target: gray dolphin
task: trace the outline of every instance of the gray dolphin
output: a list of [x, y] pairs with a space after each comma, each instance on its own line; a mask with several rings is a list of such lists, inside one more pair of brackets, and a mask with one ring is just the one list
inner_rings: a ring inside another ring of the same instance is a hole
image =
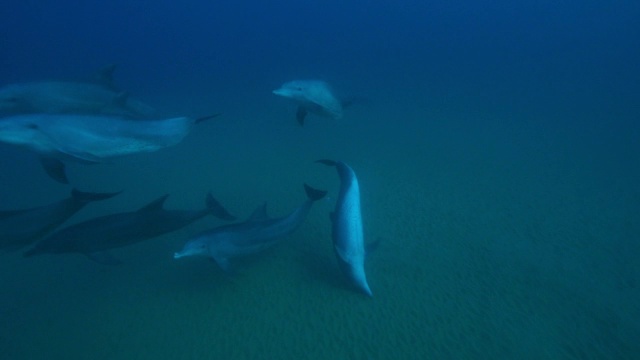
[[70, 253], [80, 253], [99, 263], [108, 264], [116, 264], [120, 262], [109, 254], [108, 250], [123, 247], [178, 230], [209, 214], [224, 220], [235, 220], [209, 193], [206, 199], [206, 208], [202, 210], [190, 211], [164, 210], [163, 205], [168, 195], [164, 195], [136, 211], [114, 214], [98, 217], [61, 229], [38, 243], [30, 250], [24, 253], [24, 257], [47, 253], [53, 254]]
[[273, 94], [287, 98], [295, 102], [298, 106], [296, 117], [300, 125], [304, 125], [305, 116], [310, 112], [318, 115], [335, 119], [339, 119], [343, 117], [343, 103], [333, 93], [330, 86], [326, 82], [319, 80], [296, 80], [283, 84], [280, 88], [273, 91]]
[[305, 184], [305, 189], [308, 199], [299, 207], [285, 217], [279, 218], [269, 218], [266, 213], [266, 204], [259, 206], [245, 222], [223, 226], [201, 233], [187, 242], [181, 251], [174, 254], [175, 259], [188, 256], [209, 256], [225, 271], [231, 271], [230, 259], [258, 253], [277, 244], [281, 238], [291, 233], [299, 227], [305, 219], [313, 203], [326, 195], [326, 191], [316, 190]]
[[85, 163], [99, 163], [111, 158], [144, 152], [151, 152], [180, 143], [191, 130], [194, 124], [217, 115], [196, 119], [184, 117], [139, 121], [113, 116], [81, 115], [27, 114], [29, 115], [16, 115], [0, 119], [0, 141], [24, 147], [36, 152], [47, 160], [42, 162], [48, 173], [59, 182], [68, 183], [61, 160], [73, 160]]
[[108, 199], [120, 193], [97, 193], [83, 192], [73, 189], [69, 197], [51, 204], [29, 209], [0, 211], [0, 249], [9, 250], [17, 250], [31, 244], [41, 237], [52, 231], [84, 207], [91, 202]]
[[112, 115], [143, 119], [157, 116], [156, 111], [150, 106], [130, 97], [127, 93], [117, 90], [113, 82], [113, 74], [116, 68], [113, 64], [105, 67], [99, 71], [93, 82], [79, 82], [49, 81], [11, 84], [0, 88], [0, 115], [6, 115], [32, 113], [67, 114], [75, 113], [79, 114]]
[[359, 185], [355, 173], [346, 163], [329, 160], [318, 160], [319, 163], [336, 167], [341, 181], [340, 190], [335, 209], [331, 215], [333, 246], [341, 270], [353, 286], [367, 295], [372, 296], [366, 277], [364, 265], [366, 255], [361, 214]]

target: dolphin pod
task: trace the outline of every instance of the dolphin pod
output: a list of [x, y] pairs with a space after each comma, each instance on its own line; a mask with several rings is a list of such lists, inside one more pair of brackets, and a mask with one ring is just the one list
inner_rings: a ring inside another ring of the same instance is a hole
[[136, 211], [113, 214], [94, 218], [62, 229], [37, 243], [35, 247], [24, 253], [25, 257], [48, 253], [49, 254], [77, 253], [85, 255], [92, 260], [105, 264], [116, 264], [120, 262], [107, 251], [130, 245], [168, 233], [178, 230], [209, 214], [224, 220], [234, 220], [235, 216], [231, 215], [208, 193], [205, 209], [192, 211], [165, 210], [163, 205], [168, 195], [164, 195]]
[[[138, 153], [153, 152], [180, 143], [190, 132], [196, 123], [219, 115], [197, 118], [185, 116], [169, 117], [159, 116], [153, 108], [129, 96], [127, 92], [119, 91], [112, 83], [113, 67], [107, 67], [100, 76], [101, 83], [53, 81], [13, 84], [0, 88], [0, 142], [22, 147], [38, 154], [48, 175], [60, 183], [69, 183], [65, 171], [65, 162], [101, 163], [111, 159]], [[183, 228], [207, 215], [230, 221], [236, 219], [208, 193], [205, 209], [189, 211], [164, 210], [165, 195], [137, 210], [100, 216], [57, 230], [59, 226], [89, 203], [108, 199], [119, 193], [86, 193], [73, 189], [70, 197], [51, 204], [28, 209], [0, 211], [0, 249], [11, 251], [33, 245], [24, 255], [79, 253], [102, 264], [116, 264], [121, 262], [110, 254], [110, 250], [124, 247]], [[317, 190], [305, 184], [306, 200], [289, 214], [280, 218], [270, 218], [266, 212], [266, 204], [258, 207], [248, 219], [242, 222], [213, 228], [188, 240], [181, 251], [174, 253], [174, 259], [191, 256], [211, 257], [224, 271], [231, 272], [234, 259], [261, 252], [278, 244], [304, 222], [313, 204], [325, 196], [325, 191]], [[334, 210], [331, 214], [333, 248], [340, 270], [353, 288], [371, 298], [372, 294], [365, 272], [366, 250], [363, 233], [359, 186], [355, 173], [344, 161], [318, 160], [321, 164], [336, 167], [340, 180], [340, 190]], [[354, 101], [339, 99], [325, 80], [296, 80], [285, 83], [272, 93], [291, 101], [297, 106], [296, 119], [303, 126], [308, 113], [340, 120], [344, 115], [344, 109]]]

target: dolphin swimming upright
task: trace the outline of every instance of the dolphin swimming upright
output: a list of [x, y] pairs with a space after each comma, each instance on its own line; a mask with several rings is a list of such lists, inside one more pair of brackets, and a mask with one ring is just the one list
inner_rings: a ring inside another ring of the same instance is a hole
[[331, 214], [333, 243], [336, 256], [341, 270], [353, 286], [367, 295], [372, 296], [366, 277], [364, 266], [366, 252], [365, 248], [361, 213], [359, 185], [355, 173], [346, 163], [329, 160], [318, 160], [319, 163], [336, 167], [341, 181], [340, 190], [336, 205], [335, 211]]
[[47, 160], [42, 162], [49, 175], [59, 182], [67, 183], [62, 160], [73, 160], [85, 163], [98, 163], [110, 158], [145, 152], [151, 152], [180, 143], [191, 130], [194, 124], [217, 115], [196, 119], [184, 117], [139, 121], [112, 116], [36, 114], [16, 115], [0, 119], [0, 141], [24, 147], [36, 152]]
[[83, 192], [73, 189], [69, 197], [51, 204], [29, 209], [4, 211], [0, 211], [0, 249], [11, 250], [16, 250], [31, 244], [63, 223], [90, 202], [108, 199], [120, 193], [95, 193]]
[[30, 250], [24, 253], [24, 257], [47, 253], [53, 254], [70, 253], [78, 253], [83, 254], [95, 261], [106, 264], [116, 264], [120, 262], [111, 256], [107, 251], [113, 249], [123, 247], [178, 230], [209, 214], [224, 220], [235, 220], [209, 193], [206, 199], [206, 208], [202, 210], [190, 211], [164, 210], [163, 205], [168, 195], [164, 195], [136, 211], [108, 215], [95, 218], [61, 229], [38, 243]]
[[295, 102], [298, 106], [296, 117], [300, 125], [304, 125], [305, 116], [310, 112], [318, 115], [335, 119], [339, 119], [343, 117], [343, 104], [333, 93], [330, 87], [326, 82], [319, 80], [296, 80], [283, 84], [280, 88], [273, 91], [273, 94], [287, 98]]
[[245, 222], [223, 226], [201, 233], [187, 242], [181, 251], [174, 254], [175, 259], [188, 256], [209, 256], [225, 271], [231, 271], [230, 259], [258, 253], [277, 244], [281, 238], [291, 233], [299, 227], [305, 219], [313, 203], [326, 195], [326, 191], [316, 190], [305, 184], [305, 189], [308, 199], [290, 214], [282, 218], [269, 218], [266, 213], [266, 204], [259, 206]]

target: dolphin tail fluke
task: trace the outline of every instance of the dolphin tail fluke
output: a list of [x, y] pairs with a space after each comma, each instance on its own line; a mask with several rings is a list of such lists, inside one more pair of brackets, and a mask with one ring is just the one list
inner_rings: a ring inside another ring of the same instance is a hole
[[211, 193], [208, 193], [206, 199], [206, 206], [210, 213], [214, 216], [218, 218], [223, 220], [232, 221], [236, 220], [236, 217], [232, 215], [213, 197]]
[[308, 113], [308, 112], [305, 108], [301, 107], [298, 107], [296, 114], [296, 118], [300, 126], [304, 126], [304, 121]]
[[72, 198], [76, 201], [83, 203], [87, 203], [95, 201], [105, 200], [114, 197], [122, 192], [108, 193], [101, 193], [83, 192], [78, 190], [74, 188], [71, 193]]
[[56, 181], [65, 184], [69, 183], [68, 179], [66, 175], [65, 166], [63, 162], [57, 159], [50, 157], [41, 157], [40, 161], [43, 168], [50, 177]]
[[327, 193], [327, 191], [315, 189], [305, 183], [304, 186], [306, 194], [309, 200], [314, 201], [316, 201], [322, 199]]

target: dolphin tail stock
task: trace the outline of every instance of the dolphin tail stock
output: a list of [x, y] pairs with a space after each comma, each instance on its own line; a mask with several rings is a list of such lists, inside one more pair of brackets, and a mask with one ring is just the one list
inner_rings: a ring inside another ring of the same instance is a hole
[[65, 166], [63, 162], [55, 158], [51, 157], [46, 157], [42, 156], [44, 157], [40, 157], [40, 161], [43, 168], [48, 175], [54, 180], [60, 183], [68, 185], [69, 181], [66, 175]]
[[221, 113], [218, 113], [214, 114], [197, 118], [195, 119], [194, 123], [197, 124], [204, 121], [214, 118], [218, 117], [219, 116], [223, 114]]
[[214, 216], [220, 219], [229, 221], [233, 221], [237, 219], [236, 217], [232, 215], [213, 197], [211, 193], [208, 193], [205, 201], [207, 210]]
[[319, 200], [323, 198], [327, 193], [327, 191], [321, 190], [316, 189], [312, 187], [305, 183], [304, 186], [305, 191], [308, 198], [311, 202], [314, 202]]
[[119, 195], [122, 191], [111, 193], [104, 193], [84, 192], [74, 188], [71, 192], [71, 197], [76, 201], [82, 203], [89, 203], [95, 201], [105, 200]]

